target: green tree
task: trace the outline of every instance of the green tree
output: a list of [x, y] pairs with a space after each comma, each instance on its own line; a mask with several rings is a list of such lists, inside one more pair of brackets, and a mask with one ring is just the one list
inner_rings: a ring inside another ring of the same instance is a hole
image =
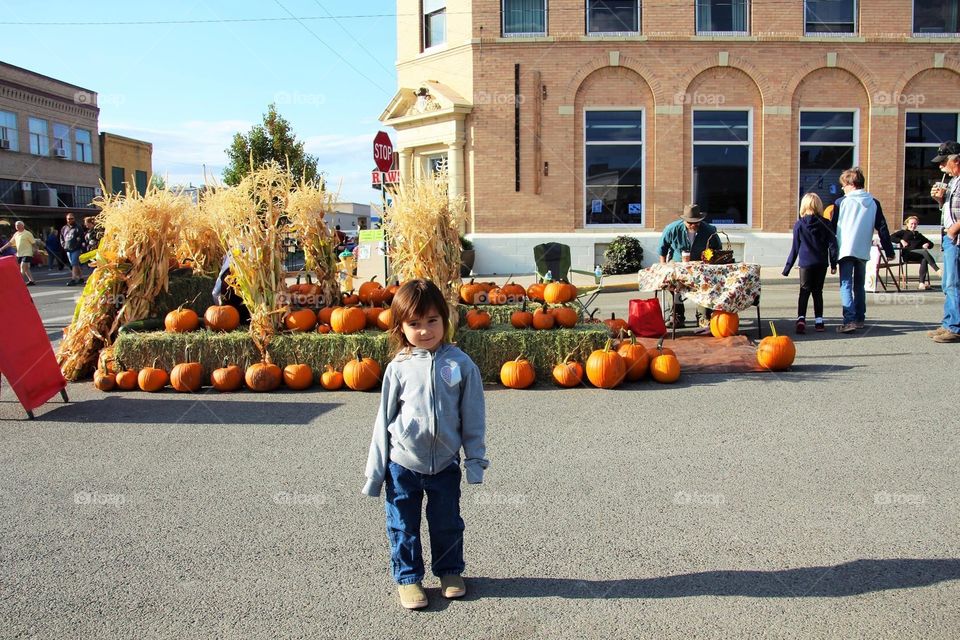
[[164, 179], [160, 174], [154, 173], [151, 177], [150, 186], [154, 187], [162, 191], [167, 189], [166, 181]]
[[251, 155], [254, 167], [258, 167], [271, 160], [275, 160], [283, 166], [287, 165], [288, 159], [291, 171], [296, 178], [304, 177], [309, 181], [313, 181], [319, 177], [317, 169], [317, 158], [305, 152], [303, 141], [297, 141], [289, 122], [278, 113], [275, 104], [270, 104], [261, 124], [254, 125], [246, 135], [239, 133], [235, 134], [231, 146], [225, 150], [228, 157], [228, 163], [223, 173], [224, 182], [231, 186], [237, 185], [251, 170]]

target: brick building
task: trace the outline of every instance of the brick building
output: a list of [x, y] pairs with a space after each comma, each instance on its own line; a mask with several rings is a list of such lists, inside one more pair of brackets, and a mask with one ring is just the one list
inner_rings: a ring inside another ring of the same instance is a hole
[[112, 194], [125, 193], [127, 184], [143, 196], [152, 176], [152, 144], [150, 143], [103, 131], [100, 135], [101, 161], [101, 178], [107, 190]]
[[939, 141], [960, 138], [960, 0], [476, 0], [472, 2], [398, 0], [398, 91], [380, 119], [394, 128], [401, 172], [407, 177], [446, 161], [453, 191], [467, 197], [478, 272], [530, 272], [533, 244], [554, 238], [571, 245], [576, 267], [591, 268], [610, 239], [623, 233], [638, 236], [646, 248], [645, 264], [654, 259], [659, 232], [680, 213], [685, 202], [696, 201], [731, 238], [739, 258], [782, 266], [801, 194], [812, 189], [829, 201], [840, 195], [836, 183], [840, 171], [854, 164], [864, 168], [868, 188], [881, 202], [892, 227], [907, 213], [918, 213], [933, 238], [939, 215], [926, 193], [937, 175], [929, 161]]

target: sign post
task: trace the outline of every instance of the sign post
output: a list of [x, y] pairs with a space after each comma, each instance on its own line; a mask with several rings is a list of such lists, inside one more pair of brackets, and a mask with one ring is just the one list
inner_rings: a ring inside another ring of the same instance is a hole
[[[376, 134], [373, 143], [373, 152], [375, 164], [379, 173], [378, 179], [381, 193], [381, 218], [385, 217], [386, 211], [386, 185], [388, 181], [388, 176], [393, 166], [394, 155], [392, 142], [386, 132], [381, 131]], [[387, 239], [384, 231], [380, 239], [384, 250], [384, 286], [386, 286], [386, 279], [389, 272], [388, 264]], [[397, 181], [400, 175], [396, 175]]]

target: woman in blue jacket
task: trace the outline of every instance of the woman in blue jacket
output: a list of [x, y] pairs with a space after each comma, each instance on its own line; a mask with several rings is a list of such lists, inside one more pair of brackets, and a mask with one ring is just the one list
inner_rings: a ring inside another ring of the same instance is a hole
[[805, 333], [806, 324], [805, 317], [810, 296], [813, 295], [815, 318], [815, 331], [820, 332], [825, 331], [823, 317], [823, 286], [828, 265], [832, 274], [836, 272], [837, 250], [836, 237], [829, 225], [823, 218], [823, 204], [817, 193], [807, 193], [800, 203], [799, 218], [794, 226], [792, 248], [782, 273], [786, 277], [799, 258], [800, 286], [798, 305], [798, 317], [796, 323], [796, 333], [801, 334]]

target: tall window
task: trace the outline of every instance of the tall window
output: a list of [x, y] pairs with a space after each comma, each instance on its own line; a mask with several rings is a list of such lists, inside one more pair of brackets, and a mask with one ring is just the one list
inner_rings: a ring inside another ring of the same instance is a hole
[[547, 18], [546, 13], [546, 0], [502, 0], [503, 36], [529, 36], [546, 35]]
[[750, 159], [751, 155], [750, 112], [746, 110], [695, 110], [693, 114], [693, 199], [707, 215], [709, 221], [714, 224], [749, 224]]
[[29, 127], [30, 149], [30, 154], [45, 156], [49, 155], [49, 148], [48, 125], [46, 120], [35, 118], [29, 118]]
[[422, 0], [423, 12], [423, 20], [424, 50], [442, 44], [446, 42], [446, 0]]
[[91, 135], [90, 131], [81, 129], [76, 129], [74, 134], [75, 140], [76, 160], [87, 163], [92, 163], [92, 156]]
[[856, 0], [805, 0], [805, 33], [810, 34], [851, 34], [856, 33]]
[[585, 221], [587, 225], [604, 224], [641, 224], [643, 220], [643, 110], [587, 110], [585, 114]]
[[748, 9], [747, 0], [696, 0], [696, 11], [697, 33], [720, 33], [745, 34], [748, 30]]
[[111, 185], [113, 194], [124, 193], [125, 172], [124, 168], [113, 166], [111, 169]]
[[145, 194], [147, 187], [147, 172], [140, 170], [135, 170], [135, 185], [138, 193], [142, 196]]
[[587, 0], [587, 34], [622, 33], [639, 33], [640, 17], [640, 6], [638, 0]]
[[956, 113], [907, 112], [905, 129], [904, 180], [904, 193], [903, 212], [905, 216], [912, 214], [917, 215], [923, 225], [940, 225], [941, 217], [939, 209], [929, 195], [932, 183], [943, 178], [933, 161], [939, 144], [946, 141], [956, 141], [960, 135], [960, 114]]
[[58, 157], [62, 157], [67, 159], [71, 159], [71, 150], [70, 131], [69, 126], [59, 123], [53, 122], [53, 144], [54, 154]]
[[9, 151], [19, 151], [18, 140], [18, 135], [16, 114], [4, 111], [0, 111], [0, 140], [5, 141], [4, 147], [9, 147]]
[[955, 35], [960, 33], [960, 0], [914, 0], [913, 31], [915, 35]]
[[800, 133], [799, 190], [801, 197], [808, 192], [818, 193], [826, 207], [842, 195], [839, 188], [839, 175], [846, 169], [857, 165], [855, 135], [857, 118], [855, 111], [800, 111]]

